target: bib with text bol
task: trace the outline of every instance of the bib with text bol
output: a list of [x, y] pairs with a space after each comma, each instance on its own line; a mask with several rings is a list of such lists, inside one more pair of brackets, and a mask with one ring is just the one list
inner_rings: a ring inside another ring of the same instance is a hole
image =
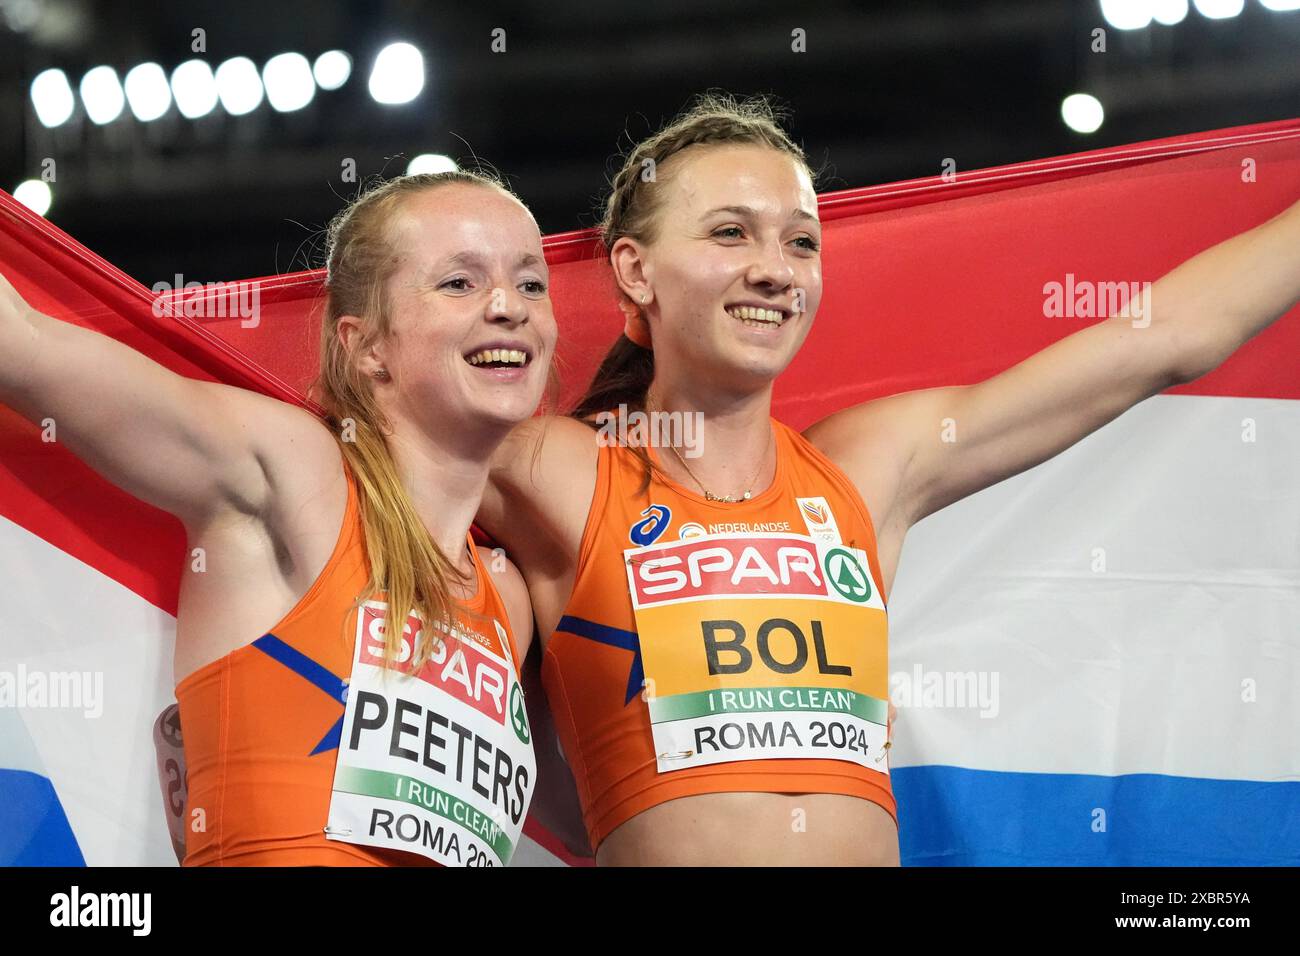
[[659, 772], [740, 760], [780, 758], [839, 759], [887, 774], [887, 613], [864, 551], [839, 542], [794, 533], [713, 534], [624, 551], [646, 680], [645, 688]]

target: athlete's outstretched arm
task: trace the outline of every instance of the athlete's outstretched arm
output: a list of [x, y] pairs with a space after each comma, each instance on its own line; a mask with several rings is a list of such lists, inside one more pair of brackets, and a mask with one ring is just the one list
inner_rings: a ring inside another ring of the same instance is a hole
[[1114, 316], [1068, 336], [996, 376], [975, 385], [926, 389], [882, 398], [835, 413], [807, 430], [807, 437], [842, 467], [859, 488], [873, 486], [878, 526], [893, 520], [904, 530], [934, 511], [1049, 459], [1145, 399], [1173, 385], [1191, 381], [1213, 370], [1248, 340], [1300, 302], [1300, 202], [1261, 225], [1201, 252], [1152, 284], [1140, 314]]
[[269, 486], [259, 455], [261, 429], [277, 429], [283, 403], [243, 390], [181, 377], [114, 339], [34, 311], [4, 277], [0, 275], [0, 401], [37, 425], [52, 420], [55, 438], [112, 483], [147, 502], [178, 516], [189, 526], [200, 524], [224, 504], [253, 513], [263, 507]]

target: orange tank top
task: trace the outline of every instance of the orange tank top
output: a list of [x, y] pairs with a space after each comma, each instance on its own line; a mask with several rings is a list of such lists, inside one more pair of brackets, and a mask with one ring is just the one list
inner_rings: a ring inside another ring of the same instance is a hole
[[[352, 606], [370, 578], [354, 475], [344, 463], [349, 497], [336, 545], [324, 569], [297, 605], [262, 637], [197, 670], [177, 685], [188, 781], [186, 866], [218, 865], [333, 866], [435, 865], [422, 855], [331, 840], [324, 835], [340, 743], [347, 690], [355, 653], [357, 611]], [[518, 655], [505, 608], [467, 535], [479, 585], [473, 598], [461, 603], [460, 625], [518, 668]], [[501, 634], [509, 643], [509, 654], [502, 653]], [[494, 619], [502, 625], [500, 629], [481, 623]]]
[[[873, 525], [859, 493], [842, 471], [797, 432], [772, 418], [777, 455], [775, 479], [767, 490], [743, 503], [714, 502], [653, 470], [649, 487], [641, 492], [645, 467], [632, 449], [603, 441], [599, 449], [596, 487], [583, 536], [573, 592], [543, 655], [543, 679], [562, 747], [573, 772], [593, 850], [618, 825], [659, 803], [694, 794], [735, 791], [836, 793], [874, 801], [898, 821], [884, 751], [887, 699], [887, 618]], [[838, 759], [821, 759], [835, 747]]]

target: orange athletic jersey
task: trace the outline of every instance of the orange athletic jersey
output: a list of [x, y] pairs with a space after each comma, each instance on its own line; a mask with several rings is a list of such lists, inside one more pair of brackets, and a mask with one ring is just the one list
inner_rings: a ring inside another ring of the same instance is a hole
[[889, 775], [844, 760], [788, 758], [741, 760], [658, 773], [649, 710], [642, 693], [644, 672], [624, 556], [625, 549], [683, 538], [688, 534], [761, 532], [810, 533], [797, 498], [821, 497], [829, 506], [844, 544], [864, 550], [878, 591], [882, 582], [873, 525], [860, 495], [845, 475], [799, 433], [772, 418], [777, 456], [775, 478], [769, 489], [743, 503], [714, 502], [654, 471], [648, 490], [640, 492], [645, 467], [631, 449], [607, 443], [599, 447], [596, 486], [580, 548], [574, 588], [561, 621], [548, 641], [543, 660], [543, 680], [563, 750], [573, 772], [593, 850], [616, 827], [644, 810], [678, 797], [715, 792], [837, 793], [868, 799], [885, 808], [898, 824]]
[[[187, 676], [177, 687], [188, 779], [186, 866], [214, 865], [333, 866], [437, 865], [421, 855], [329, 840], [324, 835], [343, 723], [346, 688], [355, 654], [356, 612], [351, 606], [368, 582], [369, 572], [354, 476], [345, 464], [348, 486], [346, 511], [334, 551], [320, 575], [295, 607], [264, 636]], [[504, 624], [516, 670], [519, 659], [506, 611], [468, 536], [479, 585], [474, 598], [462, 603], [464, 621], [483, 614]], [[493, 627], [475, 628], [505, 657]], [[195, 832], [195, 810], [203, 810], [203, 830]]]

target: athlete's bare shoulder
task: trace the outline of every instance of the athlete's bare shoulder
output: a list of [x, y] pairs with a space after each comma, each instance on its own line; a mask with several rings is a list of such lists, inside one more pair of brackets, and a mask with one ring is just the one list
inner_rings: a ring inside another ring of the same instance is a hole
[[576, 469], [591, 467], [593, 476], [597, 455], [596, 432], [594, 428], [572, 417], [548, 415], [534, 417], [516, 426], [498, 449], [492, 465], [493, 481], [501, 477], [522, 487], [530, 482], [543, 484], [558, 477], [561, 468]]
[[598, 450], [595, 430], [582, 422], [563, 416], [540, 416], [519, 424], [501, 445], [493, 461], [477, 522], [522, 562], [526, 577], [530, 571], [526, 562], [538, 556], [537, 549], [559, 549], [575, 556], [595, 488]]
[[505, 608], [513, 635], [520, 662], [526, 657], [531, 644], [534, 631], [532, 609], [529, 594], [520, 571], [499, 549], [495, 550], [479, 545], [476, 549], [481, 563], [487, 570], [491, 580]]

